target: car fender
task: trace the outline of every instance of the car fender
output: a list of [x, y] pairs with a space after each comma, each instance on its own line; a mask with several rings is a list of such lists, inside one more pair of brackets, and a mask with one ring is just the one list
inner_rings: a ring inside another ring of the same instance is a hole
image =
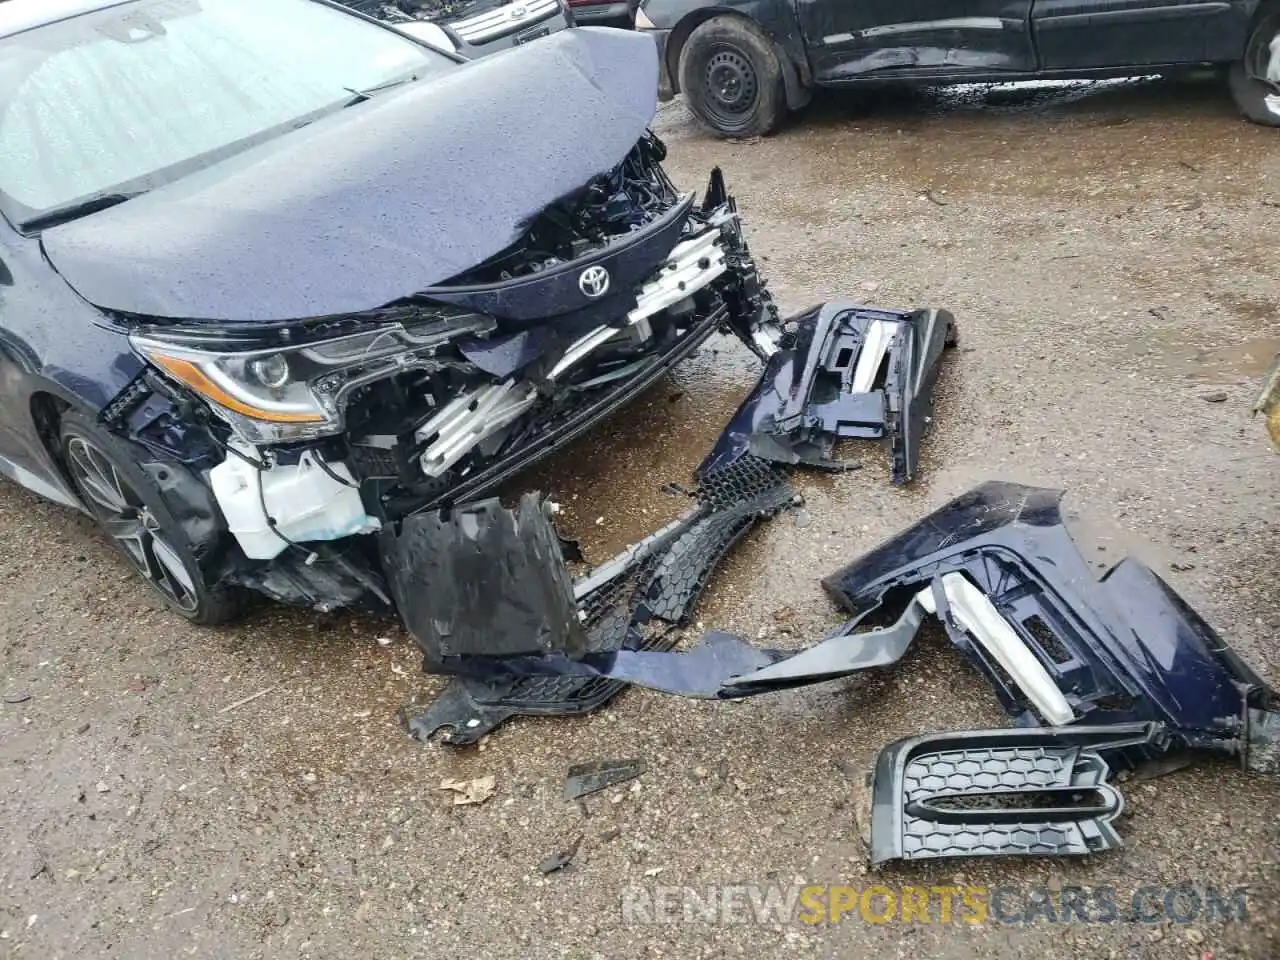
[[130, 347], [123, 331], [66, 285], [45, 256], [39, 241], [7, 232], [7, 222], [0, 222], [0, 359], [0, 423], [6, 430], [0, 453], [11, 468], [3, 471], [23, 486], [58, 503], [80, 506], [60, 463], [58, 423], [62, 411], [71, 407], [97, 418], [146, 366]]

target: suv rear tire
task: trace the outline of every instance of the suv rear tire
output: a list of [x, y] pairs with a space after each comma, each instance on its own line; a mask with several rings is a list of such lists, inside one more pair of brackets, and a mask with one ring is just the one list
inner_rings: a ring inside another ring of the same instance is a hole
[[[197, 625], [223, 624], [237, 618], [247, 606], [247, 594], [239, 588], [207, 584], [188, 537], [173, 515], [155, 483], [134, 457], [130, 445], [103, 430], [91, 416], [69, 410], [61, 419], [61, 449], [67, 469], [83, 505], [118, 550], [174, 611]], [[181, 470], [181, 465], [164, 465], [164, 469]]]
[[680, 86], [696, 119], [710, 132], [727, 137], [744, 138], [767, 135], [777, 129], [787, 114], [782, 68], [776, 48], [754, 23], [738, 16], [717, 16], [706, 21], [693, 30], [681, 51], [678, 68]]
[[1229, 89], [1240, 112], [1250, 121], [1267, 126], [1280, 126], [1280, 79], [1269, 82], [1258, 77], [1265, 77], [1269, 61], [1280, 58], [1280, 50], [1273, 54], [1271, 45], [1280, 41], [1280, 6], [1271, 3], [1263, 12], [1250, 34], [1241, 60], [1231, 65], [1228, 72]]

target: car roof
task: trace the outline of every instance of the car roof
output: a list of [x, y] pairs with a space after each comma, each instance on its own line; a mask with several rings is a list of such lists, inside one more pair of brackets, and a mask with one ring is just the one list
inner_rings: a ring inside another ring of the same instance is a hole
[[0, 0], [0, 39], [5, 37], [61, 20], [122, 4], [130, 0]]

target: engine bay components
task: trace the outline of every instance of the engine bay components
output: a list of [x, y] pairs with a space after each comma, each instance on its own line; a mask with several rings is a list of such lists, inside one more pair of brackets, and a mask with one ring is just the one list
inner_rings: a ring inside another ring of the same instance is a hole
[[247, 557], [253, 560], [270, 560], [285, 550], [291, 543], [335, 540], [376, 531], [381, 523], [366, 514], [357, 487], [344, 463], [326, 463], [317, 450], [303, 450], [294, 464], [263, 463], [261, 450], [234, 440], [224, 461], [211, 470], [208, 480], [229, 528]]

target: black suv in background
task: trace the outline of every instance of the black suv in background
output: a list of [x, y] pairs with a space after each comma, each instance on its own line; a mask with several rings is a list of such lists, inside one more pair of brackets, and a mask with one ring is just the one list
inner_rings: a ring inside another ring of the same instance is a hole
[[693, 113], [706, 128], [724, 136], [745, 137], [771, 133], [790, 111], [805, 106], [814, 87], [902, 84], [921, 86], [1055, 79], [1094, 79], [1184, 72], [1205, 67], [1224, 67], [1239, 111], [1252, 122], [1280, 127], [1280, 0], [1222, 0], [1210, 3], [1181, 0], [971, 0], [961, 6], [947, 0], [918, 0], [907, 5], [857, 0], [642, 0], [635, 26], [654, 35], [660, 49], [663, 98], [683, 92]]

